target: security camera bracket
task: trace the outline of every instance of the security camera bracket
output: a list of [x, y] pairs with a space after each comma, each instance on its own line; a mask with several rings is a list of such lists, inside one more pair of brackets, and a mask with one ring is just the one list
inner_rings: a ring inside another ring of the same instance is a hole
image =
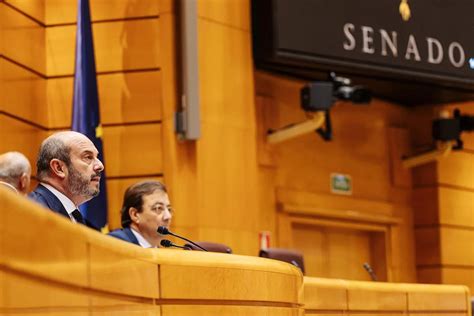
[[314, 132], [321, 129], [325, 122], [326, 115], [326, 111], [317, 111], [319, 112], [308, 113], [308, 119], [302, 122], [296, 123], [280, 128], [276, 130], [269, 130], [267, 133], [267, 142], [271, 144], [279, 143], [290, 139], [307, 133]]
[[417, 155], [409, 157], [402, 158], [402, 164], [404, 168], [412, 168], [424, 164], [438, 160], [445, 157], [453, 150], [456, 145], [456, 141], [444, 141], [442, 142], [438, 142], [437, 148], [427, 152]]

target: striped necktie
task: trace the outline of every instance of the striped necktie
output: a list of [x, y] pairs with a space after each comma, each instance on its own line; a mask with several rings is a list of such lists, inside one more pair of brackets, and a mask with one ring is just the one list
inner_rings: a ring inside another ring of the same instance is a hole
[[74, 218], [75, 219], [77, 223], [85, 224], [84, 220], [82, 216], [82, 215], [79, 210], [76, 209], [71, 213]]

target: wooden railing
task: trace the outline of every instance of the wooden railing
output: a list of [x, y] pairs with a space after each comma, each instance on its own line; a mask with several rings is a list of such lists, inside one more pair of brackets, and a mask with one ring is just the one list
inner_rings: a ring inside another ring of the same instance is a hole
[[304, 278], [298, 269], [289, 264], [268, 259], [245, 256], [164, 249], [144, 249], [98, 233], [46, 210], [26, 199], [0, 188], [0, 315], [211, 315], [259, 315], [348, 314], [361, 313], [370, 315], [405, 314], [467, 316], [469, 312], [467, 302], [468, 292], [466, 287], [362, 282], [326, 279]]

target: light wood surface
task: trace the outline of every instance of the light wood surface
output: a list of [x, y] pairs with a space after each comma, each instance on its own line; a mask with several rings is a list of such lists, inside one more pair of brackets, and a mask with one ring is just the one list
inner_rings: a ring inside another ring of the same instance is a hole
[[[161, 73], [157, 71], [144, 72], [122, 73], [102, 75], [98, 75], [97, 79], [101, 119], [102, 125], [113, 124], [134, 123], [138, 122], [157, 121], [161, 119], [161, 115], [162, 101], [159, 87], [161, 86]], [[72, 110], [73, 84], [73, 77], [65, 78], [51, 79], [47, 80], [47, 92], [49, 121], [48, 127], [62, 127], [71, 125]]]
[[17, 0], [5, 0], [4, 2], [18, 9], [39, 21], [44, 22], [45, 18], [45, 13], [46, 9], [45, 2], [44, 0], [33, 0], [29, 1]]
[[[113, 3], [109, 0], [96, 0], [90, 2], [91, 21], [99, 21], [115, 19], [134, 18], [149, 16], [158, 15], [160, 10], [161, 1], [145, 0], [138, 1], [128, 0], [114, 1]], [[77, 14], [77, 4], [73, 1], [49, 0], [44, 0], [46, 8], [45, 22], [49, 25], [53, 24], [74, 23], [76, 22]]]
[[[160, 67], [159, 56], [159, 52], [160, 48], [156, 40], [147, 40], [151, 38], [158, 38], [159, 26], [159, 18], [151, 19], [112, 22], [95, 24], [93, 26], [94, 43], [96, 62], [96, 68], [98, 72], [111, 71], [117, 71], [133, 69], [144, 69]], [[47, 76], [70, 75], [74, 74], [75, 43], [75, 35], [76, 27], [67, 25], [49, 28], [46, 29], [46, 42]]]
[[0, 57], [0, 78], [1, 90], [0, 97], [1, 109], [7, 113], [18, 118], [33, 122], [46, 127], [48, 114], [45, 110], [47, 101], [46, 96], [46, 81], [39, 76], [7, 60]]
[[[472, 152], [474, 141], [472, 133], [462, 133], [461, 137], [464, 142], [465, 150], [453, 152], [445, 158], [435, 163], [426, 164], [414, 170], [414, 181], [415, 185], [414, 196], [415, 224], [418, 276], [420, 281], [434, 283], [445, 283], [464, 284], [470, 287], [471, 292], [474, 288], [474, 246], [472, 242], [473, 238], [474, 216], [474, 179], [472, 175], [474, 171], [474, 156]], [[431, 120], [437, 118], [441, 111], [447, 111], [451, 114], [456, 107], [465, 115], [473, 115], [472, 102], [436, 106], [429, 109], [418, 108], [417, 114], [425, 124]], [[412, 127], [415, 142], [419, 144], [426, 142], [431, 136], [419, 129], [420, 122], [414, 122]]]
[[[200, 313], [223, 310], [224, 315], [239, 315], [245, 311], [257, 315], [273, 314], [273, 310], [279, 315], [300, 315], [302, 310], [303, 278], [298, 268], [283, 262], [255, 257], [164, 249], [145, 249], [96, 232], [45, 209], [30, 201], [0, 187], [0, 206], [4, 219], [0, 223], [0, 288], [3, 292], [0, 308], [0, 313], [20, 313], [26, 311], [35, 314], [73, 313], [82, 314], [109, 313], [130, 311], [138, 314], [142, 312], [155, 315], [171, 315], [178, 310], [181, 315], [195, 315], [193, 306], [199, 306]], [[23, 230], [17, 230], [16, 218], [22, 218]]]
[[470, 315], [470, 294], [468, 288], [464, 286], [391, 283], [354, 281], [304, 277], [304, 289], [305, 315], [312, 315], [337, 314], [378, 315], [396, 314], [437, 315]]
[[[268, 129], [273, 129], [304, 120], [306, 114], [300, 107], [300, 90], [306, 82], [258, 71], [255, 77], [256, 84], [258, 157], [260, 171], [267, 179], [264, 183], [273, 188], [277, 205], [277, 246], [302, 249], [310, 275], [338, 277], [367, 280], [368, 276], [361, 268], [364, 261], [370, 262], [373, 266], [378, 262], [379, 276], [395, 281], [414, 281], [416, 277], [414, 261], [414, 237], [412, 232], [411, 185], [411, 176], [406, 170], [402, 170], [400, 157], [409, 146], [409, 125], [406, 119], [410, 111], [375, 98], [369, 106], [361, 107], [345, 102], [336, 102], [331, 110], [333, 141], [325, 142], [316, 134], [306, 134], [278, 145], [271, 146], [265, 142], [265, 135]], [[349, 197], [331, 193], [330, 178], [331, 173], [349, 174], [352, 179], [352, 193]], [[346, 263], [341, 265], [337, 258], [341, 258]], [[266, 192], [261, 195], [272, 196], [272, 192]], [[339, 256], [331, 256], [330, 249]]]
[[1, 12], [2, 38], [3, 43], [2, 48], [2, 54], [26, 67], [27, 67], [44, 75], [46, 67], [45, 50], [45, 32], [44, 28], [33, 21], [15, 11], [14, 9], [2, 3], [2, 8]]

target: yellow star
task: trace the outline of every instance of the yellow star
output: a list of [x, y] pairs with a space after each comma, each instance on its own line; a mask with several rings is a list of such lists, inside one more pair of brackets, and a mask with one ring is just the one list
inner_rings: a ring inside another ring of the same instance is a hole
[[96, 128], [95, 132], [96, 134], [96, 138], [102, 138], [103, 134], [103, 130], [101, 124], [99, 124]]

